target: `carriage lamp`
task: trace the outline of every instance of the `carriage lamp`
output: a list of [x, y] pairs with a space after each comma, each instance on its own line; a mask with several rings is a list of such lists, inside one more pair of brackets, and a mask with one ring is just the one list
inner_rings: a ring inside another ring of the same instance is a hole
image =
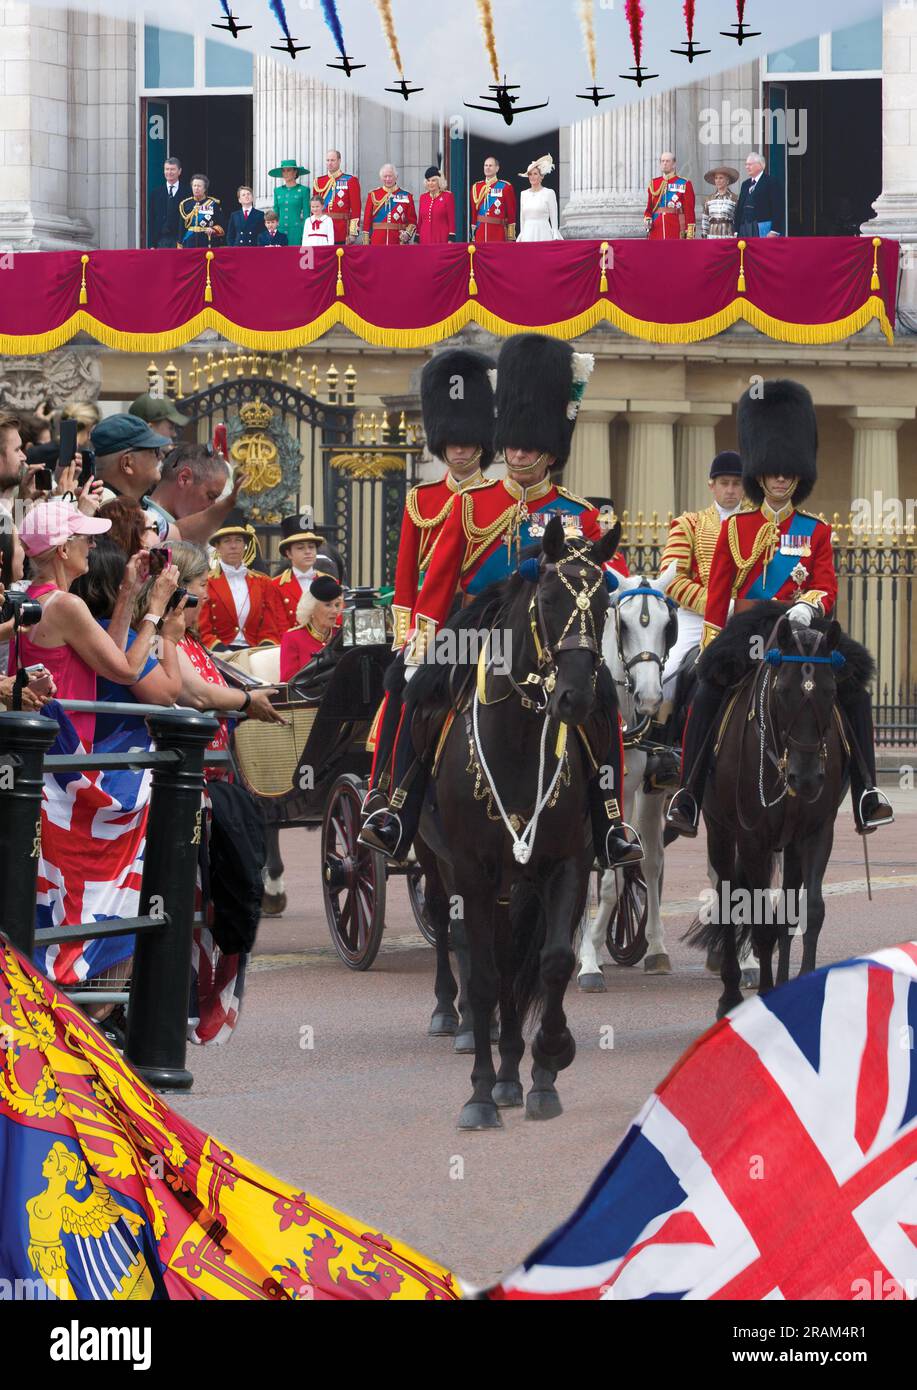
[[348, 592], [346, 605], [342, 617], [342, 643], [344, 647], [383, 645], [387, 643], [386, 614], [384, 609], [375, 606], [377, 595], [373, 588], [358, 588]]

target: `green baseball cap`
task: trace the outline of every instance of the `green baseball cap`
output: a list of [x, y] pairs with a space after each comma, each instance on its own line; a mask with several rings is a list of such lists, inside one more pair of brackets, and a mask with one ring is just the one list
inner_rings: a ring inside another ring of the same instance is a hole
[[160, 420], [167, 420], [179, 427], [183, 427], [189, 423], [188, 418], [179, 412], [170, 398], [164, 396], [158, 397], [151, 394], [143, 394], [133, 401], [129, 408], [129, 413], [148, 423]]
[[92, 431], [91, 442], [97, 456], [103, 458], [133, 449], [164, 449], [173, 447], [173, 440], [152, 430], [147, 422], [131, 414], [116, 414], [103, 419]]

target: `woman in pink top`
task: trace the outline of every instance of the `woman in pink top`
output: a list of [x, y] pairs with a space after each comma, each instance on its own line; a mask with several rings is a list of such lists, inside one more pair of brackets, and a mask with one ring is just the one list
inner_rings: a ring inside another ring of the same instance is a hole
[[[21, 632], [19, 658], [23, 665], [43, 664], [53, 678], [58, 698], [66, 700], [96, 700], [96, 675], [127, 686], [136, 684], [161, 633], [163, 640], [160, 699], [163, 704], [172, 704], [182, 686], [175, 645], [184, 633], [183, 604], [166, 618], [166, 606], [177, 585], [177, 572], [172, 565], [156, 579], [141, 634], [126, 653], [133, 598], [141, 575], [137, 572], [143, 556], [132, 559], [107, 633], [98, 625], [84, 601], [68, 591], [73, 581], [88, 570], [88, 555], [94, 536], [110, 530], [110, 521], [84, 515], [71, 503], [56, 499], [38, 504], [27, 513], [19, 535], [31, 562], [33, 579], [27, 594], [43, 606], [43, 619], [34, 627]], [[93, 746], [94, 716], [74, 714], [71, 722], [87, 748]], [[10, 673], [16, 670], [16, 652], [10, 644]]]
[[455, 241], [456, 229], [455, 201], [453, 194], [444, 188], [444, 180], [438, 168], [433, 166], [426, 171], [426, 191], [421, 195], [418, 225], [419, 229], [419, 240], [422, 245], [441, 244]]

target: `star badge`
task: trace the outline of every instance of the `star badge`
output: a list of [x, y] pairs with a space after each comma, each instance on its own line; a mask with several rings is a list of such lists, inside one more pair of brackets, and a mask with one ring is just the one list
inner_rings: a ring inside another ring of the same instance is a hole
[[797, 586], [801, 586], [808, 577], [808, 571], [802, 563], [798, 563], [791, 572], [791, 578]]

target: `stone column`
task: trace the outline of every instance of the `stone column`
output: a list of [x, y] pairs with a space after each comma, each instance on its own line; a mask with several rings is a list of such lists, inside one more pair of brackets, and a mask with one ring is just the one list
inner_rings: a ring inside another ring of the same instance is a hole
[[680, 417], [691, 412], [689, 402], [632, 401], [628, 403], [627, 417], [629, 429], [626, 459], [626, 489], [621, 505], [627, 509], [632, 522], [641, 514], [647, 522], [655, 511], [662, 526], [676, 510], [674, 426]]
[[642, 101], [575, 123], [571, 128], [570, 157], [571, 196], [562, 214], [562, 230], [566, 238], [594, 239], [643, 236], [643, 215], [648, 181], [658, 170], [660, 152], [673, 147], [675, 139], [675, 92], [666, 90]]
[[710, 404], [702, 402], [692, 405], [690, 414], [680, 420], [677, 428], [675, 448], [676, 504], [678, 513], [708, 506], [709, 496], [707, 485], [710, 465], [716, 454], [716, 427], [721, 419], [731, 417], [732, 407], [727, 404]]
[[591, 408], [580, 411], [574, 434], [570, 458], [563, 472], [562, 484], [580, 497], [596, 496], [611, 497], [611, 479], [610, 425], [617, 413], [625, 408], [626, 402], [614, 402], [614, 408]]
[[70, 91], [75, 76], [70, 58], [70, 24], [76, 17], [63, 8], [30, 5], [19, 0], [0, 0], [0, 225], [0, 250], [69, 250], [93, 244], [92, 228], [72, 210], [71, 202]]
[[889, 686], [891, 700], [898, 698], [891, 688], [895, 673], [901, 673], [903, 648], [909, 637], [905, 627], [906, 611], [892, 612], [890, 577], [893, 567], [888, 556], [884, 556], [879, 543], [882, 531], [894, 532], [897, 504], [903, 508], [899, 478], [898, 430], [905, 421], [913, 421], [917, 412], [914, 407], [857, 406], [842, 414], [854, 431], [854, 441], [851, 495], [854, 512], [865, 511], [864, 503], [868, 503], [871, 526], [867, 534], [859, 538], [865, 554], [872, 552], [869, 575], [853, 578], [852, 600], [848, 599], [847, 588], [842, 575], [837, 616], [854, 637], [867, 646], [877, 660], [877, 690], [882, 700], [884, 687]]
[[917, 136], [917, 9], [913, 5], [899, 4], [885, 7], [883, 19], [883, 75], [882, 86], [883, 132], [882, 166], [883, 190], [874, 205], [877, 218], [862, 225], [862, 234], [891, 237], [912, 243], [917, 241], [917, 152], [914, 147]]
[[347, 172], [358, 173], [359, 135], [359, 99], [339, 88], [332, 88], [296, 69], [288, 62], [279, 63], [267, 55], [255, 55], [253, 84], [254, 179], [256, 203], [263, 208], [272, 205], [275, 183], [267, 174], [285, 158], [295, 158], [310, 171], [310, 180], [325, 172], [325, 153], [330, 148], [341, 149], [343, 166]]

